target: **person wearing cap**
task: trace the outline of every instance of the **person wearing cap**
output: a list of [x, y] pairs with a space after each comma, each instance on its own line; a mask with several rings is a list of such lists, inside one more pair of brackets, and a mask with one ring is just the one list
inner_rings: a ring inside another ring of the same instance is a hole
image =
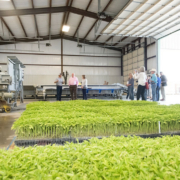
[[141, 68], [140, 66], [139, 72], [140, 72], [138, 75], [137, 71], [134, 71], [133, 79], [134, 78], [138, 80], [137, 98], [137, 100], [139, 100], [141, 96], [142, 98], [142, 100], [146, 100], [145, 95], [144, 97], [145, 93], [145, 86], [147, 77], [145, 72], [145, 68], [143, 65]]
[[165, 88], [167, 85], [167, 79], [165, 75], [164, 76], [163, 72], [160, 72], [161, 77], [160, 75], [161, 81], [161, 93], [162, 97], [161, 101], [165, 101], [166, 98], [165, 93]]
[[158, 73], [156, 74], [157, 78], [157, 84], [156, 93], [156, 97], [157, 101], [159, 101], [160, 95], [161, 79], [162, 78], [160, 78]]
[[77, 98], [77, 88], [79, 81], [78, 83], [78, 79], [75, 75], [75, 73], [72, 73], [72, 75], [69, 80], [69, 85], [71, 97], [71, 100], [76, 100]]
[[61, 72], [58, 76], [58, 77], [55, 81], [54, 83], [56, 83], [57, 95], [57, 101], [61, 101], [62, 89], [62, 85], [64, 82], [62, 78]]
[[156, 101], [156, 94], [157, 82], [157, 78], [155, 73], [156, 71], [156, 69], [154, 69], [150, 70], [150, 71], [152, 75], [151, 78], [151, 82], [152, 96], [152, 100], [155, 101]]

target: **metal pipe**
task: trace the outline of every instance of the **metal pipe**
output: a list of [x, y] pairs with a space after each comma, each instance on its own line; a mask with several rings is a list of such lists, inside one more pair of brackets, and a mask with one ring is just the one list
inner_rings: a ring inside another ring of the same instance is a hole
[[[9, 36], [13, 38], [24, 39], [38, 39], [43, 40], [43, 38], [33, 37], [21, 37], [13, 36]], [[6, 36], [1, 36], [4, 37]]]
[[13, 49], [0, 49], [0, 51], [3, 50], [18, 51], [22, 51], [33, 52], [45, 52], [43, 51], [37, 51], [29, 50], [25, 50]]
[[[0, 43], [6, 42], [9, 43], [24, 44], [39, 44], [37, 43], [28, 42], [18, 41], [0, 41]], [[46, 45], [46, 43], [39, 43], [42, 45]]]

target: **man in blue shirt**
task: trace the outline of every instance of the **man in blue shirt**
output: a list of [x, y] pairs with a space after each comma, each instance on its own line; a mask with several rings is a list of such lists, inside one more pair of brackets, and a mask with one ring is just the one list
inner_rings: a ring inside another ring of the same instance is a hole
[[156, 98], [158, 102], [160, 98], [160, 93], [161, 83], [161, 79], [158, 74], [156, 74], [157, 78], [157, 83], [156, 94]]
[[155, 73], [156, 71], [156, 69], [153, 69], [150, 71], [152, 75], [151, 79], [151, 83], [152, 95], [152, 100], [154, 101], [158, 100], [156, 98], [156, 92], [157, 82], [157, 78]]

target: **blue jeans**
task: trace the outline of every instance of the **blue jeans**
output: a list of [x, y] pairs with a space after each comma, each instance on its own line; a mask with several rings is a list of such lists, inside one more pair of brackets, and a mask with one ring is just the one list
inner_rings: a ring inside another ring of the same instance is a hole
[[129, 92], [129, 96], [131, 100], [134, 100], [134, 91], [133, 93], [134, 87], [133, 86], [129, 86], [129, 90], [128, 88]]
[[151, 84], [152, 94], [152, 100], [154, 101], [158, 100], [156, 98], [156, 90], [157, 84]]
[[128, 85], [128, 89], [126, 99], [128, 99], [129, 95], [129, 90], [130, 92], [129, 88], [130, 89]]
[[147, 96], [148, 92], [149, 89], [145, 89], [144, 94], [145, 100], [147, 100]]
[[87, 100], [87, 89], [82, 89], [83, 95], [83, 100]]
[[157, 101], [159, 101], [160, 95], [160, 87], [157, 87], [156, 90], [156, 97]]
[[62, 88], [62, 86], [57, 86], [57, 101], [61, 101]]

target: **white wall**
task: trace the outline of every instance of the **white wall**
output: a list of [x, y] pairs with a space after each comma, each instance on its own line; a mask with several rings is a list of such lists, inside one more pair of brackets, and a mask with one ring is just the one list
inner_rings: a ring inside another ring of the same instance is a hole
[[[67, 70], [70, 75], [73, 71], [81, 81], [81, 74], [86, 74], [89, 84], [103, 84], [105, 80], [109, 82], [109, 84], [120, 82], [118, 83], [123, 83], [123, 77], [121, 77], [121, 65], [120, 54], [119, 52], [101, 48], [93, 46], [85, 46], [85, 52], [90, 52], [85, 54], [84, 53], [84, 48], [78, 48], [76, 42], [68, 41], [63, 39], [63, 65], [63, 72]], [[6, 63], [7, 56], [16, 56], [22, 63], [26, 65], [25, 72], [25, 78], [24, 85], [36, 85], [49, 84], [49, 85], [53, 84], [54, 80], [61, 71], [61, 40], [51, 40], [52, 47], [46, 47], [45, 43], [49, 41], [41, 41], [40, 51], [44, 52], [38, 52], [38, 46], [37, 44], [17, 44], [16, 47], [19, 51], [11, 51], [14, 47], [14, 45], [6, 45], [0, 46], [0, 63]], [[37, 51], [37, 52], [28, 52], [24, 50]], [[4, 71], [6, 66], [2, 65]]]

